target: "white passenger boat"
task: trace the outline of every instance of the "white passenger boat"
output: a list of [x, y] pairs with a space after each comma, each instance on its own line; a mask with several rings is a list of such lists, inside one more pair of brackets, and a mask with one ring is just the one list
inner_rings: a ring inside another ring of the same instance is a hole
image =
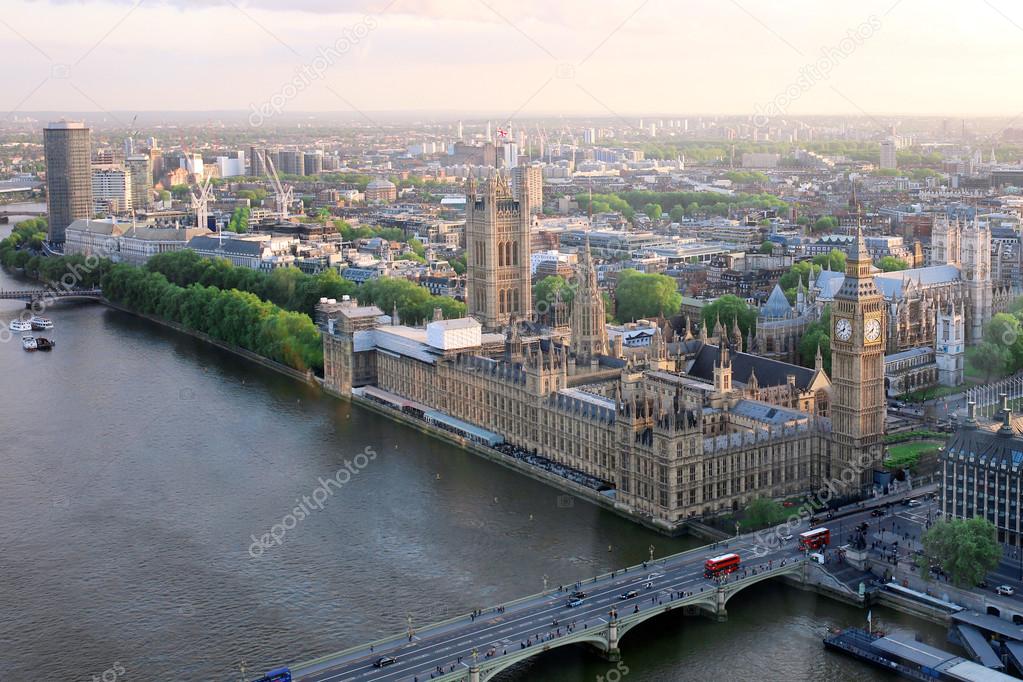
[[20, 332], [30, 331], [32, 327], [31, 323], [20, 319], [16, 319], [9, 322], [9, 327], [11, 331]]

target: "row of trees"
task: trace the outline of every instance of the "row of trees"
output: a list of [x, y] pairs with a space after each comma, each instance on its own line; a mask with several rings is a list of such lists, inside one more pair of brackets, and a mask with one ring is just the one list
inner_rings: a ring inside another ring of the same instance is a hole
[[114, 265], [103, 278], [102, 285], [106, 298], [142, 313], [150, 314], [182, 325], [188, 329], [204, 333], [219, 341], [243, 348], [296, 369], [322, 372], [323, 357], [320, 333], [308, 315], [282, 310], [274, 304], [261, 300], [254, 294], [233, 289], [228, 291], [198, 284], [182, 287], [169, 281], [163, 274], [125, 265]]
[[449, 297], [433, 296], [425, 288], [404, 279], [384, 278], [369, 281], [360, 286], [343, 278], [333, 268], [312, 276], [293, 268], [279, 268], [269, 273], [235, 266], [225, 259], [210, 259], [201, 257], [193, 251], [184, 250], [157, 255], [151, 258], [146, 266], [149, 271], [163, 274], [171, 283], [184, 287], [197, 284], [225, 290], [235, 289], [253, 294], [286, 310], [302, 313], [312, 318], [317, 304], [321, 298], [341, 299], [345, 294], [357, 297], [363, 304], [375, 304], [389, 314], [397, 303], [400, 318], [406, 323], [416, 324], [432, 317], [434, 308], [440, 307], [447, 318], [465, 316], [466, 305]]
[[[754, 208], [760, 209], [779, 208], [786, 208], [787, 204], [773, 195], [765, 193], [757, 194], [738, 193], [734, 194], [723, 194], [715, 192], [669, 192], [632, 191], [619, 194], [593, 194], [592, 209], [594, 213], [614, 211], [622, 213], [628, 220], [632, 219], [637, 211], [643, 211], [653, 218], [655, 214], [658, 219], [663, 212], [668, 212], [673, 221], [678, 222], [684, 217], [700, 214], [727, 215], [732, 211]], [[581, 208], [587, 210], [590, 206], [589, 194], [579, 194], [575, 197]]]

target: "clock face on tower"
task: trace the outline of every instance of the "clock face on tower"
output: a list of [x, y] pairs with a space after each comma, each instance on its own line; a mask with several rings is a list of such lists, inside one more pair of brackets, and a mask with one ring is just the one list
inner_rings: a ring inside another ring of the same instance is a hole
[[880, 340], [881, 334], [881, 322], [877, 319], [870, 319], [865, 322], [864, 331], [864, 337], [867, 342], [874, 343]]
[[850, 320], [846, 319], [840, 319], [836, 321], [835, 332], [838, 339], [842, 341], [848, 341], [852, 335], [852, 325]]

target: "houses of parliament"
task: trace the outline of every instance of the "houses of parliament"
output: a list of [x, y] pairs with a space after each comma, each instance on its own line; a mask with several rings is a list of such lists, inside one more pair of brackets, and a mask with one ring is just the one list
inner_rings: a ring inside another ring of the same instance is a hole
[[581, 249], [568, 338], [522, 322], [532, 320], [529, 258], [528, 186], [512, 189], [500, 176], [467, 187], [468, 318], [444, 320], [438, 312], [424, 327], [406, 326], [377, 308], [349, 300], [325, 303], [323, 312], [325, 388], [336, 395], [374, 401], [480, 444], [513, 446], [604, 482], [616, 509], [670, 533], [680, 531], [686, 521], [741, 509], [758, 497], [784, 499], [837, 488], [844, 497], [868, 494], [873, 486], [873, 468], [882, 459], [885, 409], [883, 374], [888, 319], [861, 233], [850, 248], [844, 282], [834, 296], [832, 320], [832, 377], [826, 375], [819, 360], [814, 370], [741, 352], [741, 340], [724, 333], [714, 340], [657, 329], [645, 354], [625, 354], [619, 342], [609, 343], [604, 308], [588, 243]]

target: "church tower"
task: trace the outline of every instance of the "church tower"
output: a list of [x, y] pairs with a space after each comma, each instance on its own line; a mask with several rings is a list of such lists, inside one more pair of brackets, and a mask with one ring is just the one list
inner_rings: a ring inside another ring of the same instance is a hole
[[936, 310], [935, 349], [935, 358], [938, 371], [938, 382], [944, 386], [961, 386], [964, 380], [965, 336], [963, 311], [961, 305], [951, 301], [946, 305], [939, 305]]
[[[852, 464], [860, 462], [862, 453], [869, 454], [872, 462], [879, 462], [882, 457], [886, 410], [884, 390], [884, 358], [887, 321], [883, 299], [874, 282], [872, 260], [864, 241], [862, 228], [858, 226], [855, 242], [850, 246], [844, 280], [832, 303], [831, 336], [833, 400], [831, 408], [833, 437], [837, 447], [831, 463], [831, 471], [827, 478], [834, 479]], [[857, 490], [847, 490], [851, 494], [870, 486], [872, 472], [869, 467], [862, 471]]]
[[961, 272], [965, 285], [966, 293], [969, 304], [968, 316], [969, 320], [969, 342], [975, 344], [983, 341], [983, 330], [992, 317], [993, 299], [993, 291], [991, 277], [991, 237], [989, 227], [981, 224], [975, 215], [974, 221], [962, 231], [961, 244]]
[[946, 215], [936, 218], [932, 227], [930, 265], [944, 265], [948, 264], [959, 265], [960, 259], [960, 225], [957, 218], [954, 223]]
[[[498, 175], [488, 179], [479, 188], [475, 180], [470, 180], [467, 187], [466, 216], [466, 252], [467, 272], [466, 295], [469, 315], [478, 319], [487, 331], [501, 330], [514, 317], [524, 321], [532, 319], [530, 251], [530, 217], [527, 205], [514, 197], [505, 178]], [[528, 193], [529, 187], [523, 187], [521, 192]]]
[[580, 256], [578, 274], [578, 287], [572, 302], [570, 319], [571, 333], [571, 349], [576, 361], [576, 366], [580, 369], [596, 364], [599, 355], [606, 355], [608, 351], [608, 339], [604, 301], [597, 284], [596, 270], [592, 260], [588, 233], [585, 244]]

